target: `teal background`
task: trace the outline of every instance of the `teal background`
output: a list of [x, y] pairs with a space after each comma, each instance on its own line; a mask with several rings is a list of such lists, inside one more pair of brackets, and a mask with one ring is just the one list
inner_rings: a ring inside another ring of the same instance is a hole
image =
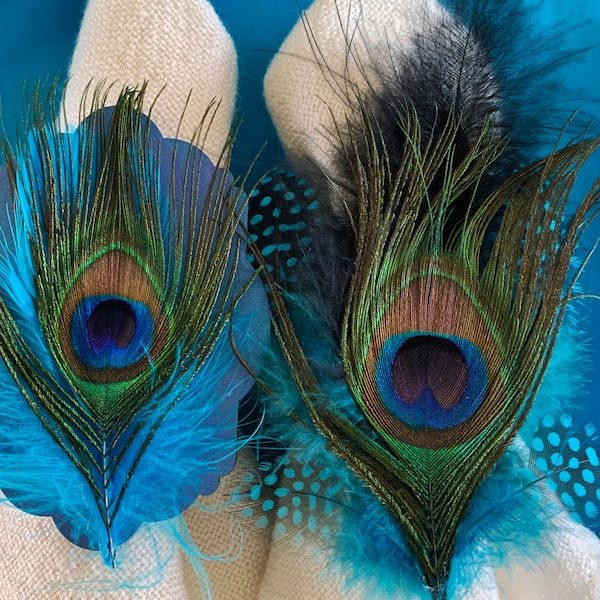
[[[59, 73], [66, 73], [84, 8], [84, 2], [77, 0], [3, 0], [0, 6], [0, 95], [3, 122], [10, 138], [14, 130], [22, 101], [23, 84], [26, 79], [53, 78]], [[282, 158], [276, 137], [262, 101], [262, 79], [268, 63], [289, 30], [298, 19], [299, 11], [310, 4], [309, 0], [214, 0], [215, 7], [232, 35], [238, 49], [240, 73], [239, 112], [245, 119], [237, 145], [235, 170], [241, 172], [266, 141], [267, 147], [259, 161], [258, 170], [265, 170]], [[590, 47], [583, 58], [558, 72], [571, 92], [572, 110], [581, 110], [591, 117], [600, 117], [600, 4], [597, 0], [524, 0], [531, 5], [539, 22], [548, 27], [561, 23], [572, 29], [563, 46], [565, 52], [574, 47]], [[600, 301], [588, 299], [579, 303], [582, 327], [589, 335], [595, 369], [590, 372], [589, 394], [579, 400], [578, 404], [585, 403], [589, 416], [600, 417]], [[581, 280], [585, 292], [600, 294], [600, 250], [592, 259]], [[588, 165], [577, 195], [600, 174], [600, 155]], [[585, 234], [582, 246], [589, 249], [600, 234], [600, 221]]]

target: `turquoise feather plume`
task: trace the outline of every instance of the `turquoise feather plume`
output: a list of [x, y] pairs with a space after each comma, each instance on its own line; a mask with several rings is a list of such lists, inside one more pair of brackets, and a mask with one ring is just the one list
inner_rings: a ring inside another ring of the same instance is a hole
[[118, 547], [135, 533], [142, 523], [175, 518], [201, 495], [210, 495], [235, 464], [239, 402], [254, 383], [245, 365], [258, 366], [260, 341], [268, 330], [264, 292], [247, 264], [241, 237], [245, 197], [228, 172], [231, 135], [216, 166], [194, 144], [163, 138], [149, 116], [143, 115], [144, 92], [123, 90], [115, 107], [105, 107], [101, 92], [94, 93], [91, 114], [75, 130], [64, 132], [58, 127], [59, 115], [53, 108], [41, 113], [37, 97], [31, 128], [14, 153], [7, 149], [6, 170], [9, 196], [1, 198], [9, 216], [0, 258], [0, 379], [4, 404], [0, 424], [0, 487], [11, 503], [32, 514], [51, 516], [62, 533], [75, 544], [101, 552], [107, 564], [115, 563]]

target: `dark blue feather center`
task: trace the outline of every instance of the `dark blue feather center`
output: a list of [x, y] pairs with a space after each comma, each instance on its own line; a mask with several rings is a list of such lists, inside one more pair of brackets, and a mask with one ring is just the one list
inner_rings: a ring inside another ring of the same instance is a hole
[[420, 332], [409, 332], [390, 337], [383, 346], [376, 366], [376, 380], [384, 404], [400, 420], [410, 427], [442, 429], [459, 425], [472, 417], [484, 398], [487, 382], [485, 361], [480, 351], [474, 344], [460, 337]]
[[121, 350], [127, 348], [131, 342], [136, 330], [136, 321], [135, 314], [129, 303], [123, 300], [116, 298], [104, 300], [97, 304], [92, 311], [87, 321], [88, 338], [92, 351], [97, 354], [102, 352], [111, 344]]
[[100, 369], [109, 367], [122, 368], [136, 363], [148, 353], [154, 336], [154, 324], [151, 313], [146, 305], [140, 302], [116, 296], [97, 295], [84, 298], [76, 308], [71, 325], [71, 337], [73, 348], [80, 362], [88, 367]]

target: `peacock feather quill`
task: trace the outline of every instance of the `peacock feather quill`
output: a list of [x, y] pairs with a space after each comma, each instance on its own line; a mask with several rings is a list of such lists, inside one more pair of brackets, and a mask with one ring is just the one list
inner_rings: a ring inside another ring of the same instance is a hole
[[260, 341], [266, 333], [265, 296], [246, 261], [241, 224], [245, 217], [245, 195], [228, 172], [233, 132], [215, 166], [199, 147], [215, 107], [208, 108], [194, 144], [163, 137], [151, 118], [151, 106], [144, 104], [144, 90], [123, 90], [114, 106], [106, 106], [105, 94], [100, 88], [83, 101], [82, 115], [89, 114], [76, 129], [64, 130], [54, 94], [49, 99], [35, 92], [29, 128], [14, 152], [6, 145], [4, 209], [9, 215], [0, 254], [0, 378], [3, 397], [0, 422], [0, 487], [14, 506], [36, 515], [51, 516], [62, 534], [75, 544], [100, 552], [108, 565], [117, 563], [117, 549], [143, 525], [176, 517], [200, 496], [214, 493], [221, 477], [232, 471], [240, 443], [237, 438], [239, 401], [254, 384], [246, 366], [258, 366]]

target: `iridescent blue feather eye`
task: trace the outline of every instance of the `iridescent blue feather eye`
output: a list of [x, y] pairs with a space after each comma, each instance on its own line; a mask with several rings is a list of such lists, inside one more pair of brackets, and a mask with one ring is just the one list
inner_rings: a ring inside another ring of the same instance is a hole
[[84, 365], [92, 368], [101, 369], [111, 367], [120, 368], [128, 366], [142, 359], [152, 345], [155, 325], [149, 309], [144, 303], [115, 296], [100, 295], [85, 297], [76, 308], [72, 319], [71, 332], [72, 345], [77, 356]]
[[409, 426], [442, 429], [458, 425], [471, 418], [482, 402], [487, 387], [486, 366], [482, 353], [472, 342], [455, 336], [444, 336], [421, 332], [410, 332], [389, 337], [381, 350], [376, 367], [376, 379], [379, 391], [386, 406], [395, 416]]

